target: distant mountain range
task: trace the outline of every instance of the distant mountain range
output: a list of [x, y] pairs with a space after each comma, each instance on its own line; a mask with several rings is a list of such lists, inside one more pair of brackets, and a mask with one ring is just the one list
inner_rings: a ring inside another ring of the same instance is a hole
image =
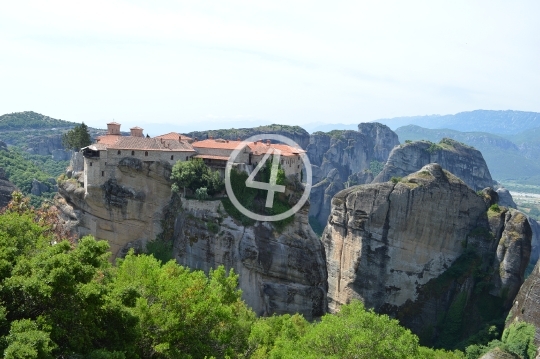
[[485, 132], [503, 135], [509, 135], [518, 134], [526, 130], [540, 127], [540, 113], [534, 112], [510, 111], [474, 110], [476, 111], [462, 112], [452, 115], [436, 115], [403, 117], [399, 117], [388, 119], [381, 119], [374, 121], [385, 124], [394, 130], [400, 127], [408, 125], [415, 125], [431, 129], [448, 129], [466, 132]]
[[484, 132], [464, 132], [448, 129], [430, 129], [408, 124], [395, 130], [401, 143], [407, 140], [427, 140], [438, 143], [442, 138], [448, 137], [474, 147], [481, 151], [487, 163], [493, 178], [499, 181], [510, 180], [519, 180], [519, 182], [540, 185], [540, 128], [532, 129], [513, 135], [500, 135]]

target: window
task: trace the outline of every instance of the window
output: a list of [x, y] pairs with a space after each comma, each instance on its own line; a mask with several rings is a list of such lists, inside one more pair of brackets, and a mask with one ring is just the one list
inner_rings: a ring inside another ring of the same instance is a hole
[[187, 155], [186, 157], [186, 161], [188, 161], [189, 157]]
[[121, 155], [121, 150], [118, 150], [117, 153], [119, 155]]
[[104, 171], [101, 172], [102, 178], [104, 175]]
[[171, 155], [170, 158], [172, 161], [174, 159], [174, 155]]
[[89, 162], [89, 166], [92, 166], [92, 162]]
[[134, 156], [135, 155], [135, 151], [131, 151], [131, 155]]
[[145, 156], [148, 156], [148, 151], [145, 151]]
[[299, 170], [300, 166], [300, 165], [298, 165], [297, 167]]

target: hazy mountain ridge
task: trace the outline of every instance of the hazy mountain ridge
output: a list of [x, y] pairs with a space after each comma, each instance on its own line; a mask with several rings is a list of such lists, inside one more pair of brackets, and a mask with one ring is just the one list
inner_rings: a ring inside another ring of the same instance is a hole
[[494, 178], [499, 181], [508, 179], [515, 180], [520, 179], [532, 183], [540, 183], [540, 150], [540, 141], [534, 136], [540, 129], [532, 129], [512, 136], [504, 135], [503, 136], [485, 132], [465, 132], [449, 129], [429, 129], [414, 125], [407, 125], [394, 130], [398, 135], [401, 143], [407, 140], [425, 140], [437, 142], [446, 137], [462, 142], [468, 145], [472, 146], [481, 151]]
[[506, 135], [518, 134], [526, 130], [540, 127], [540, 113], [508, 110], [504, 111], [482, 110], [476, 110], [472, 111], [462, 112], [452, 115], [433, 115], [402, 117], [398, 117], [387, 119], [380, 119], [373, 121], [388, 125], [392, 129], [396, 129], [400, 127], [412, 124], [423, 127], [433, 129], [438, 129], [442, 128], [468, 132], [485, 132]]

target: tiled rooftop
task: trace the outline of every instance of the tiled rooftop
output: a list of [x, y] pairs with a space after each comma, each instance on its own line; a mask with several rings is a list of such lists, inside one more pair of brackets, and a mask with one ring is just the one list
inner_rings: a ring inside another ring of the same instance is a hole
[[111, 145], [113, 144], [120, 139], [121, 136], [119, 135], [104, 135], [96, 138], [97, 143], [107, 145]]
[[158, 136], [157, 136], [154, 138], [159, 138], [173, 140], [177, 140], [180, 138], [182, 139], [180, 140], [188, 141], [193, 140], [189, 137], [175, 132], [172, 132]]
[[225, 149], [234, 150], [242, 141], [223, 140], [219, 139], [218, 140], [210, 139], [206, 139], [208, 140], [197, 141], [192, 143], [193, 147], [196, 148], [206, 148]]
[[194, 152], [193, 147], [188, 143], [184, 141], [172, 140], [167, 140], [152, 138], [128, 136], [122, 136], [113, 144], [106, 147], [113, 149], [142, 150], [149, 150], [172, 151], [185, 151]]

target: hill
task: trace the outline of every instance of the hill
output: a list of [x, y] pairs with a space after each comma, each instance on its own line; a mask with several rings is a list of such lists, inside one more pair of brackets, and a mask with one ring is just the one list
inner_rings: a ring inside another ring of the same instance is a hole
[[[540, 143], [534, 135], [528, 136], [524, 134], [520, 134], [513, 136], [501, 136], [485, 132], [463, 132], [450, 129], [430, 129], [408, 124], [395, 130], [399, 137], [400, 143], [409, 140], [426, 140], [434, 142], [438, 142], [445, 137], [460, 141], [481, 151], [487, 163], [493, 178], [500, 182], [509, 180], [518, 181], [525, 184], [533, 184], [540, 185], [540, 164], [536, 153], [526, 154], [536, 145]], [[517, 143], [513, 142], [511, 138], [515, 139]]]
[[69, 128], [75, 126], [77, 123], [70, 122], [52, 118], [32, 111], [24, 111], [15, 113], [7, 114], [0, 116], [0, 131], [20, 130], [27, 129], [41, 129], [64, 128]]
[[381, 119], [374, 121], [385, 124], [394, 130], [400, 127], [408, 125], [415, 125], [432, 129], [449, 129], [467, 132], [483, 132], [494, 133], [502, 135], [509, 135], [518, 134], [526, 130], [540, 127], [540, 113], [535, 112], [513, 111], [509, 110], [505, 111], [479, 110], [462, 112], [452, 115], [438, 115], [399, 117], [388, 119]]

